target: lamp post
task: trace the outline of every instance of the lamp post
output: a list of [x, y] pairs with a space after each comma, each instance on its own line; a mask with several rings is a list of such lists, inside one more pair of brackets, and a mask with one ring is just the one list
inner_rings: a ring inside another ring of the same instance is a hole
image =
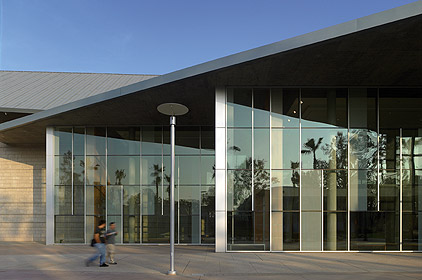
[[170, 270], [168, 271], [168, 275], [176, 275], [176, 272], [174, 268], [174, 230], [175, 232], [174, 217], [175, 212], [174, 203], [174, 185], [175, 163], [175, 134], [176, 116], [180, 116], [186, 114], [189, 110], [186, 106], [176, 103], [165, 103], [158, 106], [157, 109], [162, 114], [170, 116], [170, 124], [171, 146], [171, 161], [170, 200]]

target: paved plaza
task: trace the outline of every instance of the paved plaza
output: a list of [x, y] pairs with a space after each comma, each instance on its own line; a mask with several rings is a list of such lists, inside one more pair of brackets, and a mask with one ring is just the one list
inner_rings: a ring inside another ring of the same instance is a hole
[[0, 243], [0, 279], [93, 279], [97, 278], [125, 280], [134, 279], [284, 279], [335, 279], [339, 280], [348, 279], [360, 280], [367, 279], [422, 279], [422, 253], [215, 253], [212, 246], [176, 246], [175, 264], [178, 276], [169, 276], [165, 274], [169, 267], [169, 246], [117, 246], [117, 265], [101, 268], [96, 265], [88, 267], [84, 266], [84, 260], [93, 253], [94, 249], [88, 246], [78, 246], [60, 245], [47, 246], [36, 243]]

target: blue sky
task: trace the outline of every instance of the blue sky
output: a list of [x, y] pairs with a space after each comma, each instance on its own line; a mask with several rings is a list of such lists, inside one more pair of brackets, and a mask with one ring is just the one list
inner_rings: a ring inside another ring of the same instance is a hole
[[410, 3], [416, 0], [256, 0], [220, 1], [180, 0], [156, 1], [132, 0], [0, 0], [0, 70], [37, 71], [84, 72], [142, 74], [163, 74], [235, 53], [303, 34], [326, 27]]

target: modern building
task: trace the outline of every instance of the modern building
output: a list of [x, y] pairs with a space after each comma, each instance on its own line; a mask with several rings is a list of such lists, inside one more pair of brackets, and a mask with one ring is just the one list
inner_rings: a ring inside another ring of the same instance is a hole
[[404, 6], [160, 76], [62, 73], [0, 72], [0, 107], [2, 122], [0, 126], [0, 241], [15, 240], [39, 241], [47, 244], [88, 243], [99, 219], [116, 222], [120, 233], [118, 242], [125, 244], [164, 244], [169, 242], [169, 118], [158, 113], [157, 106], [167, 102], [181, 103], [189, 107], [189, 113], [176, 119], [176, 244], [214, 244], [217, 252], [238, 251], [422, 251], [422, 0]]

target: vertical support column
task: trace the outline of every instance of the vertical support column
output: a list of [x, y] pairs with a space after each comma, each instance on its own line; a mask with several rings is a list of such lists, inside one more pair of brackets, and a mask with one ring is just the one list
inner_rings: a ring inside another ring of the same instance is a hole
[[46, 132], [46, 245], [54, 244], [54, 128], [50, 127], [47, 127]]
[[216, 87], [215, 106], [215, 220], [215, 248], [216, 252], [225, 252], [227, 247], [227, 223], [226, 216], [227, 218], [226, 199], [226, 165], [226, 144], [227, 140], [226, 133], [226, 94], [225, 87]]
[[174, 218], [175, 213], [174, 202], [174, 188], [175, 166], [175, 133], [176, 117], [171, 115], [170, 120], [170, 125], [171, 147], [171, 175], [170, 198], [170, 251], [171, 249], [170, 257], [171, 255], [170, 264], [170, 271], [167, 273], [170, 275], [175, 275], [176, 273], [174, 266], [174, 243], [175, 227]]
[[[336, 174], [337, 162], [336, 154], [337, 146], [337, 140], [335, 136], [331, 138], [331, 148], [329, 154], [329, 168], [327, 186], [327, 215], [326, 219], [327, 229], [327, 237], [326, 235], [327, 242], [327, 246], [326, 250], [335, 251], [337, 250], [337, 184], [337, 172]], [[336, 91], [331, 89], [328, 93], [328, 119], [331, 124], [336, 124]], [[323, 200], [322, 203], [322, 212], [324, 212], [323, 205]], [[322, 191], [322, 197], [324, 197], [324, 193]], [[323, 184], [321, 188], [324, 188]]]

